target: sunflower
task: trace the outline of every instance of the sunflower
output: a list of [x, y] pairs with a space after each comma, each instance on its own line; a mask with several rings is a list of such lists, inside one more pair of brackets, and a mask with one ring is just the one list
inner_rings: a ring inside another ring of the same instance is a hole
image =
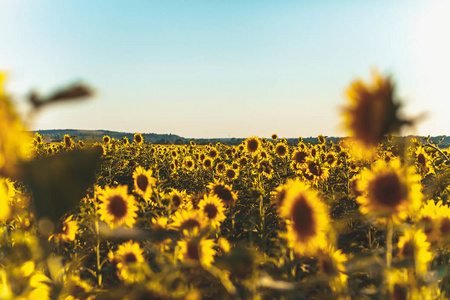
[[4, 221], [8, 220], [11, 215], [11, 205], [10, 201], [8, 185], [6, 180], [1, 178], [0, 179], [0, 208], [1, 206], [0, 213], [0, 222], [4, 222]]
[[238, 169], [238, 165], [237, 168], [233, 168], [236, 166], [232, 165], [231, 167], [227, 167], [225, 171], [225, 176], [227, 179], [227, 180], [231, 181], [237, 178], [239, 174]]
[[395, 222], [403, 220], [411, 213], [417, 210], [420, 206], [422, 197], [420, 180], [420, 176], [414, 173], [414, 167], [401, 167], [401, 163], [399, 158], [393, 158], [389, 164], [382, 160], [376, 161], [371, 171], [367, 169], [362, 171], [359, 187], [363, 194], [356, 199], [360, 206], [360, 211], [365, 214], [380, 218], [379, 221], [386, 221], [386, 218], [391, 219]]
[[288, 155], [289, 151], [287, 146], [284, 143], [278, 142], [275, 148], [275, 152], [278, 157], [284, 157]]
[[274, 133], [274, 134], [271, 135], [272, 140], [276, 141], [278, 139], [278, 135]]
[[195, 168], [195, 164], [193, 160], [191, 159], [193, 158], [187, 157], [189, 158], [185, 158], [184, 162], [183, 166], [184, 164], [185, 169], [191, 171]]
[[324, 136], [321, 134], [319, 135], [318, 136], [318, 140], [320, 144], [325, 144], [326, 140]]
[[200, 211], [196, 210], [188, 210], [182, 209], [176, 211], [172, 217], [173, 223], [170, 224], [170, 228], [177, 230], [182, 233], [189, 232], [198, 229], [200, 230], [206, 227], [207, 224], [204, 215]]
[[216, 149], [215, 148], [211, 148], [208, 152], [208, 156], [213, 160], [218, 157], [218, 153]]
[[248, 137], [244, 142], [245, 147], [245, 151], [251, 155], [254, 156], [258, 155], [261, 148], [261, 142], [258, 137], [252, 136], [250, 137]]
[[77, 222], [72, 220], [73, 216], [74, 215], [71, 215], [65, 219], [62, 225], [62, 231], [55, 234], [54, 234], [49, 237], [49, 240], [53, 239], [59, 242], [75, 241], [75, 236], [79, 228]]
[[131, 241], [126, 242], [120, 245], [115, 253], [114, 258], [117, 263], [117, 267], [119, 275], [119, 277], [125, 280], [128, 280], [135, 276], [133, 268], [134, 267], [138, 266], [144, 262], [143, 252], [138, 243]]
[[418, 215], [418, 219], [416, 223], [418, 227], [423, 229], [424, 232], [427, 236], [427, 240], [431, 243], [437, 242], [440, 245], [446, 245], [450, 240], [450, 207], [447, 205], [443, 205], [441, 201], [437, 202], [436, 204], [434, 200], [429, 200], [421, 209]]
[[258, 166], [259, 172], [268, 179], [271, 179], [273, 175], [274, 171], [273, 170], [273, 166], [269, 160], [266, 159], [259, 161]]
[[185, 207], [186, 205], [187, 196], [186, 191], [179, 191], [176, 189], [173, 190], [173, 191], [169, 193], [170, 199], [170, 206], [176, 210], [182, 207]]
[[288, 226], [287, 236], [289, 247], [293, 249], [298, 255], [303, 255], [314, 254], [320, 248], [324, 248], [327, 244], [326, 234], [329, 227], [329, 221], [328, 210], [326, 206], [319, 197], [317, 193], [309, 188], [297, 179], [290, 184], [288, 189], [280, 211], [280, 215], [285, 218]]
[[73, 147], [73, 141], [71, 137], [69, 137], [71, 136], [67, 134], [65, 135], [64, 136], [63, 141], [63, 145], [67, 148], [69, 149]]
[[214, 256], [217, 252], [213, 249], [214, 245], [214, 241], [210, 239], [207, 239], [196, 236], [195, 233], [184, 238], [177, 243], [179, 249], [178, 254], [178, 258], [182, 261], [187, 264], [200, 264], [206, 266], [210, 266], [214, 260]]
[[121, 185], [113, 188], [107, 187], [99, 192], [98, 199], [101, 201], [98, 212], [100, 215], [100, 219], [104, 221], [112, 228], [123, 225], [133, 227], [136, 220], [138, 208], [136, 204], [135, 198], [127, 193], [128, 189], [127, 186]]
[[337, 156], [335, 152], [329, 151], [325, 156], [325, 163], [330, 167], [334, 167], [336, 166], [338, 161]]
[[217, 173], [222, 173], [224, 172], [226, 168], [224, 163], [222, 162], [221, 162], [216, 165], [216, 169]]
[[139, 133], [135, 133], [134, 138], [134, 142], [139, 145], [143, 143], [143, 138], [141, 134]]
[[60, 295], [61, 299], [68, 300], [76, 300], [80, 299], [85, 300], [93, 300], [96, 295], [89, 295], [93, 289], [93, 288], [87, 281], [83, 280], [77, 275], [69, 275], [65, 280], [63, 289]]
[[305, 150], [303, 150], [297, 149], [292, 155], [291, 160], [297, 164], [305, 164], [309, 155]]
[[248, 160], [245, 156], [239, 159], [239, 164], [241, 167], [245, 167], [247, 165], [248, 161]]
[[431, 161], [430, 156], [426, 153], [424, 148], [420, 145], [416, 150], [414, 154], [415, 154], [415, 161], [417, 165], [423, 173], [423, 175], [426, 175], [430, 173], [434, 173], [434, 167]]
[[108, 144], [110, 143], [111, 139], [108, 135], [104, 135], [102, 139], [103, 143]]
[[398, 243], [398, 255], [400, 259], [407, 262], [411, 262], [415, 266], [416, 274], [419, 275], [423, 275], [426, 273], [429, 264], [434, 257], [430, 251], [430, 244], [427, 240], [427, 237], [422, 230], [407, 230], [404, 235], [399, 238]]
[[224, 211], [225, 209], [223, 202], [216, 196], [206, 196], [198, 203], [199, 211], [203, 212], [205, 216], [213, 227], [220, 227], [220, 225], [225, 219]]
[[213, 183], [211, 183], [207, 186], [210, 190], [210, 196], [216, 196], [223, 202], [225, 206], [229, 207], [234, 205], [237, 199], [237, 193], [232, 190], [232, 186], [224, 185], [226, 184], [216, 181]]
[[345, 274], [346, 270], [344, 264], [347, 260], [346, 254], [343, 254], [341, 250], [335, 250], [332, 246], [328, 246], [318, 252], [317, 258], [317, 262], [320, 274], [325, 276], [329, 279], [328, 281], [333, 292], [341, 291], [342, 289], [346, 287], [348, 277], [349, 276]]
[[208, 170], [212, 168], [212, 160], [209, 158], [205, 158], [203, 161], [203, 167]]
[[412, 123], [409, 121], [403, 120], [398, 117], [398, 111], [401, 106], [395, 98], [394, 93], [394, 85], [390, 77], [384, 77], [377, 72], [372, 72], [373, 82], [369, 85], [358, 79], [353, 82], [346, 92], [350, 104], [343, 109], [344, 123], [351, 136], [355, 138], [361, 146], [367, 149], [373, 148], [379, 143], [383, 141], [385, 135], [390, 133], [397, 132], [402, 125]]
[[133, 174], [134, 184], [134, 192], [140, 195], [146, 201], [153, 205], [157, 205], [151, 199], [152, 194], [153, 192], [153, 188], [156, 184], [156, 178], [152, 177], [153, 172], [151, 169], [147, 170], [140, 166], [138, 166], [135, 170]]
[[319, 163], [312, 159], [308, 159], [306, 163], [306, 167], [304, 170], [304, 175], [309, 181], [314, 182], [325, 182], [328, 177], [329, 173], [327, 168], [323, 166]]
[[271, 192], [271, 202], [278, 208], [276, 209], [281, 209], [281, 207], [283, 207], [284, 202], [286, 198], [287, 192], [289, 189], [292, 182], [295, 182], [291, 180], [288, 180], [285, 184], [279, 185], [275, 190]]

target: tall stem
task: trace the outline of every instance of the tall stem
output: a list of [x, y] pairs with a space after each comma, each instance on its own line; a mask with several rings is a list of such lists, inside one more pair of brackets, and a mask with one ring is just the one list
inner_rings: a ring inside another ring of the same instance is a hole
[[392, 220], [389, 220], [387, 226], [387, 231], [386, 250], [386, 263], [388, 270], [391, 266], [392, 258], [392, 248], [393, 230], [393, 224]]

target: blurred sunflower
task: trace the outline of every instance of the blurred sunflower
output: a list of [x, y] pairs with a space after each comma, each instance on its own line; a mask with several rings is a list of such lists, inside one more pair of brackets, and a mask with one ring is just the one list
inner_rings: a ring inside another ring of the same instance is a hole
[[176, 211], [172, 216], [173, 221], [170, 225], [170, 228], [177, 230], [182, 233], [189, 232], [195, 230], [195, 229], [200, 230], [206, 227], [207, 223], [203, 214], [203, 213], [197, 210], [188, 210], [182, 209]]
[[312, 182], [324, 182], [328, 177], [329, 173], [327, 168], [319, 163], [312, 159], [308, 159], [306, 163], [306, 167], [304, 170], [304, 174], [305, 178]]
[[346, 269], [344, 264], [347, 260], [346, 254], [343, 254], [341, 250], [335, 250], [331, 245], [320, 250], [317, 255], [317, 262], [319, 270], [319, 274], [326, 276], [333, 292], [339, 292], [345, 288], [347, 284], [348, 275], [346, 275]]
[[98, 212], [100, 215], [100, 219], [104, 221], [112, 228], [123, 225], [133, 227], [136, 220], [138, 207], [137, 207], [135, 199], [132, 195], [128, 195], [128, 188], [124, 185], [120, 185], [113, 188], [106, 186], [105, 189], [100, 191], [98, 198], [101, 201]]
[[384, 77], [379, 73], [375, 71], [372, 74], [372, 83], [368, 84], [359, 79], [355, 80], [347, 90], [346, 93], [349, 102], [348, 106], [343, 109], [344, 123], [351, 136], [355, 138], [362, 147], [366, 149], [370, 149], [374, 147], [379, 143], [383, 141], [384, 136], [390, 133], [398, 132], [403, 125], [412, 123], [398, 117], [398, 112], [401, 106], [396, 99], [394, 93], [394, 85], [390, 77]]
[[338, 161], [337, 156], [335, 152], [330, 151], [330, 152], [327, 153], [325, 157], [325, 163], [330, 167], [334, 167], [336, 166]]
[[276, 141], [278, 139], [278, 135], [274, 133], [274, 134], [271, 135], [272, 140]]
[[0, 208], [1, 206], [0, 213], [0, 222], [3, 222], [9, 219], [11, 215], [12, 210], [11, 209], [10, 195], [8, 191], [8, 185], [6, 180], [2, 178], [0, 178]]
[[211, 148], [208, 152], [208, 156], [213, 160], [218, 157], [218, 153], [216, 149], [215, 148]]
[[399, 238], [398, 243], [398, 256], [404, 261], [411, 262], [415, 269], [417, 275], [423, 276], [426, 272], [429, 264], [433, 258], [433, 255], [430, 251], [430, 244], [427, 240], [427, 237], [420, 228], [419, 230], [407, 230], [404, 235]]
[[430, 173], [434, 173], [434, 165], [433, 165], [431, 160], [429, 154], [426, 153], [424, 148], [420, 145], [416, 150], [414, 154], [415, 154], [415, 161], [418, 166], [425, 176], [426, 175]]
[[104, 135], [102, 139], [103, 143], [108, 144], [110, 143], [111, 139], [108, 135]]
[[224, 163], [223, 162], [219, 162], [216, 166], [216, 169], [217, 173], [222, 173], [226, 170], [224, 169], [226, 168]]
[[173, 189], [172, 192], [169, 193], [170, 201], [170, 206], [176, 210], [182, 207], [185, 207], [186, 205], [187, 196], [186, 191], [178, 191], [177, 189]]
[[298, 149], [292, 155], [291, 160], [297, 164], [305, 164], [307, 159], [309, 155], [306, 151]]
[[156, 184], [156, 178], [152, 177], [153, 172], [151, 169], [147, 170], [140, 166], [138, 166], [133, 173], [134, 185], [134, 192], [140, 195], [146, 201], [153, 205], [157, 205], [151, 199], [152, 194], [153, 192], [153, 188]]
[[320, 248], [324, 248], [327, 244], [327, 239], [326, 234], [329, 227], [329, 221], [328, 210], [326, 206], [319, 197], [316, 192], [310, 189], [303, 183], [298, 180], [291, 182], [287, 191], [286, 196], [280, 211], [280, 215], [285, 218], [288, 226], [287, 238], [289, 246], [299, 255], [312, 255]]
[[386, 221], [386, 219], [390, 219], [396, 222], [403, 220], [411, 213], [416, 211], [420, 208], [422, 197], [420, 180], [420, 176], [416, 174], [413, 167], [401, 167], [401, 163], [399, 158], [394, 158], [388, 163], [382, 160], [377, 161], [373, 166], [372, 170], [364, 169], [361, 174], [361, 179], [358, 185], [363, 194], [356, 199], [360, 206], [360, 210], [363, 214], [376, 217], [380, 221]]
[[114, 256], [117, 263], [117, 267], [120, 279], [121, 278], [126, 280], [130, 278], [129, 277], [135, 275], [130, 272], [130, 267], [137, 266], [144, 262], [143, 252], [138, 243], [132, 241], [128, 241], [120, 245], [119, 246]]
[[182, 261], [187, 264], [200, 264], [206, 266], [210, 266], [214, 260], [214, 256], [217, 252], [213, 249], [214, 245], [214, 241], [210, 239], [203, 238], [196, 236], [194, 232], [193, 234], [189, 234], [189, 236], [184, 238], [177, 243], [179, 248], [178, 254], [178, 258]]
[[134, 141], [137, 145], [138, 143], [138, 145], [143, 143], [143, 138], [141, 134], [139, 133], [135, 133], [134, 137]]
[[318, 136], [318, 140], [320, 144], [325, 144], [326, 140], [324, 136], [321, 134], [319, 135]]
[[199, 211], [203, 212], [206, 218], [209, 222], [214, 228], [220, 227], [220, 225], [226, 218], [224, 214], [225, 208], [223, 202], [216, 196], [206, 196], [199, 202], [198, 206]]
[[71, 137], [69, 136], [71, 135], [66, 134], [65, 136], [64, 134], [63, 142], [63, 146], [68, 149], [72, 148], [73, 146], [73, 141]]
[[212, 168], [212, 160], [209, 158], [205, 158], [203, 161], [203, 167], [208, 170]]
[[273, 166], [271, 162], [269, 160], [265, 159], [258, 162], [258, 170], [262, 175], [268, 179], [271, 179], [273, 175], [274, 171], [273, 170]]
[[234, 168], [234, 164], [230, 169], [230, 167], [226, 168], [225, 172], [225, 176], [227, 180], [231, 181], [237, 178], [239, 173], [238, 171], [238, 166], [236, 163], [236, 166], [237, 168]]
[[232, 186], [230, 184], [230, 186], [218, 181], [213, 182], [215, 183], [211, 183], [207, 186], [210, 190], [210, 196], [216, 196], [223, 202], [225, 206], [229, 207], [234, 205], [237, 199], [237, 193], [232, 190]]
[[79, 227], [77, 222], [73, 220], [72, 221], [73, 215], [71, 215], [65, 219], [62, 225], [62, 228], [60, 232], [54, 234], [49, 237], [49, 240], [53, 239], [58, 242], [62, 242], [73, 241], [75, 240], [75, 236], [77, 232]]
[[250, 137], [248, 137], [244, 142], [245, 147], [245, 151], [251, 155], [254, 156], [258, 155], [261, 148], [261, 142], [258, 137], [252, 136]]

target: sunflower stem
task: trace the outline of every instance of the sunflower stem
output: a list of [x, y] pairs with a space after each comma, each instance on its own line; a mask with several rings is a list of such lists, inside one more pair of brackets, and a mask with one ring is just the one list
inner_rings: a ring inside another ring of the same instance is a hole
[[94, 204], [95, 212], [95, 229], [97, 241], [96, 246], [96, 254], [97, 266], [97, 270], [96, 274], [97, 276], [98, 286], [101, 287], [102, 281], [102, 276], [100, 272], [101, 271], [100, 254], [100, 243], [99, 226], [99, 222], [97, 212], [98, 208], [96, 199], [94, 199], [95, 206]]
[[389, 220], [387, 226], [387, 231], [386, 250], [386, 264], [388, 269], [390, 269], [392, 260], [392, 252], [393, 244], [392, 246], [393, 234], [393, 224], [392, 220]]

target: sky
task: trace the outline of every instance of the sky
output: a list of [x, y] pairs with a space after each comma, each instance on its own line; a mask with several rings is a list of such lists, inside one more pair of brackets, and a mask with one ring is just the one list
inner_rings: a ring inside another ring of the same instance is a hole
[[20, 111], [24, 113], [30, 109], [25, 98], [32, 89], [48, 95], [56, 88], [80, 81], [88, 84], [96, 90], [93, 98], [75, 103], [50, 106], [28, 122], [29, 129], [100, 129], [130, 132], [175, 134], [188, 138], [268, 136], [275, 132], [281, 137], [344, 136], [341, 112], [346, 103], [345, 91], [354, 79], [359, 78], [369, 81], [372, 69], [394, 78], [405, 116], [427, 115], [415, 127], [401, 134], [446, 135], [450, 127], [448, 87], [450, 64], [450, 1], [417, 0], [337, 1], [231, 1], [119, 1], [107, 0], [89, 1], [2, 0], [0, 14], [0, 69], [8, 73], [7, 90], [13, 95]]

